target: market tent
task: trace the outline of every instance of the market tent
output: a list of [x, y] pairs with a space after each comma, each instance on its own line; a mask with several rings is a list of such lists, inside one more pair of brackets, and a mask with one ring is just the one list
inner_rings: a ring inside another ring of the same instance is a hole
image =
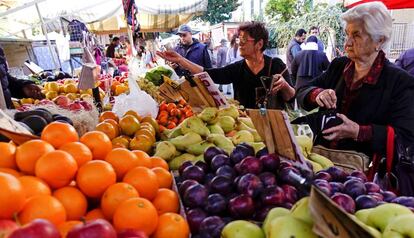
[[[414, 0], [381, 0], [387, 7], [389, 9], [397, 9], [414, 8]], [[345, 0], [344, 2], [344, 6], [348, 8], [350, 8], [357, 5], [362, 3], [378, 1], [379, 0]]]

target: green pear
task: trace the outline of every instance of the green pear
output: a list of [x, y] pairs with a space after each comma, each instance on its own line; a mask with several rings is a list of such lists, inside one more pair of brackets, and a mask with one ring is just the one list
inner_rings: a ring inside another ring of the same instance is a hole
[[218, 114], [218, 109], [214, 107], [208, 107], [206, 108], [197, 116], [205, 122], [210, 122], [216, 119]]
[[180, 127], [178, 126], [172, 129], [167, 129], [163, 131], [162, 136], [165, 136], [166, 139], [161, 138], [164, 140], [167, 140], [183, 135], [183, 134]]
[[217, 124], [212, 124], [214, 125], [209, 125], [207, 126], [210, 131], [211, 134], [220, 134], [224, 135], [225, 134], [222, 128]]
[[232, 141], [235, 145], [239, 144], [243, 142], [254, 142], [254, 138], [252, 134], [249, 131], [245, 130], [240, 130], [242, 131], [237, 131], [233, 137], [231, 139]]
[[374, 208], [370, 208], [368, 209], [364, 209], [358, 210], [355, 214], [356, 218], [357, 218], [362, 222], [366, 224], [368, 223], [368, 219], [369, 215]]
[[254, 138], [254, 142], [262, 142], [263, 140], [259, 134], [256, 129], [253, 129], [248, 126], [244, 123], [239, 121], [236, 122], [236, 127], [235, 129], [239, 131], [243, 130], [247, 130], [248, 131], [252, 134]]
[[313, 145], [312, 139], [309, 137], [305, 135], [298, 135], [300, 136], [295, 136], [296, 140], [297, 140], [298, 144], [302, 149], [302, 152], [303, 150], [305, 156], [307, 156], [311, 153]]
[[276, 208], [271, 209], [268, 213], [263, 223], [262, 227], [263, 231], [267, 234], [271, 227], [270, 226], [271, 222], [276, 218], [288, 215], [290, 214], [290, 211], [288, 209], [280, 207], [276, 207]]
[[248, 130], [251, 134], [252, 132], [252, 134], [254, 138], [254, 142], [263, 142], [263, 140], [259, 133], [258, 133], [256, 129], [250, 129]]
[[187, 147], [186, 152], [195, 155], [199, 155], [204, 153], [205, 149], [215, 146], [214, 144], [207, 141], [201, 141], [201, 142], [193, 144]]
[[233, 150], [235, 147], [232, 141], [228, 138], [223, 135], [219, 134], [211, 134], [207, 137], [207, 141], [214, 143], [215, 145], [224, 150], [228, 153], [230, 154]]
[[236, 119], [240, 122], [241, 122], [247, 126], [253, 129], [255, 129], [255, 127], [250, 117], [239, 117]]
[[292, 208], [291, 209], [291, 213], [292, 217], [294, 217], [303, 221], [307, 223], [312, 226], [313, 226], [313, 221], [312, 217], [310, 213], [309, 204], [309, 197], [303, 197], [303, 198], [296, 202]]
[[367, 225], [371, 226], [383, 232], [384, 232], [385, 228], [394, 217], [397, 217], [401, 215], [412, 214], [411, 210], [408, 208], [404, 206], [397, 204], [389, 203], [387, 203], [376, 207], [372, 210], [368, 216], [367, 223]]
[[195, 156], [191, 154], [186, 153], [176, 157], [170, 161], [169, 162], [169, 168], [172, 170], [178, 170], [178, 169], [181, 165], [182, 164], [187, 161], [194, 161], [196, 157]]
[[325, 169], [334, 166], [333, 162], [327, 158], [323, 156], [316, 153], [310, 153], [308, 157], [307, 157], [308, 159], [313, 161], [321, 165], [323, 169]]
[[234, 119], [238, 118], [239, 116], [240, 115], [238, 110], [237, 107], [232, 105], [233, 106], [227, 107], [229, 108], [224, 108], [219, 110], [218, 115], [219, 117], [224, 116], [229, 116], [233, 118]]
[[[349, 214], [357, 224], [364, 228], [371, 234], [373, 238], [382, 238], [382, 234], [376, 229], [372, 227], [367, 225], [363, 222], [356, 216], [351, 214]], [[369, 210], [367, 209], [361, 209], [364, 210]]]
[[412, 213], [413, 214], [401, 215], [392, 219], [386, 227], [383, 234], [383, 238], [414, 238], [414, 214]]
[[281, 217], [279, 217], [273, 220], [270, 225], [270, 230], [265, 234], [267, 238], [317, 238], [318, 236], [312, 232], [312, 226], [305, 222], [299, 219], [293, 217], [289, 215]]
[[176, 137], [170, 140], [171, 143], [179, 150], [184, 150], [189, 146], [193, 144], [198, 143], [202, 141], [202, 139], [200, 135], [194, 132], [190, 131], [190, 132], [184, 135]]
[[176, 149], [174, 145], [171, 142], [167, 141], [161, 141], [156, 144], [156, 148], [154, 156], [157, 156], [163, 158], [163, 159], [168, 161], [175, 157]]
[[260, 227], [255, 224], [252, 223], [244, 220], [237, 220], [231, 222], [226, 225], [222, 231], [221, 236], [221, 238], [265, 238], [264, 234]]
[[321, 170], [323, 170], [323, 167], [318, 163], [313, 161], [306, 158], [305, 159], [305, 160], [312, 164], [312, 168], [314, 173], [316, 173], [320, 171]]
[[235, 121], [232, 117], [228, 116], [220, 116], [222, 117], [218, 117], [218, 123], [225, 133], [227, 133], [235, 129]]
[[204, 154], [201, 154], [199, 155], [193, 159], [194, 162], [201, 161], [205, 162], [204, 161]]
[[248, 142], [246, 143], [250, 145], [254, 148], [255, 152], [256, 153], [262, 149], [266, 147], [266, 145], [262, 142]]
[[193, 117], [186, 118], [180, 125], [181, 130], [183, 134], [186, 134], [192, 131], [204, 137], [205, 137], [210, 134], [210, 132], [203, 121], [199, 118], [196, 116], [191, 116]]

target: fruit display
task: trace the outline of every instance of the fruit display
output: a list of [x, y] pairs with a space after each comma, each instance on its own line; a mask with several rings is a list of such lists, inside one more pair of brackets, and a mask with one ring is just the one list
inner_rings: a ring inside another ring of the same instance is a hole
[[191, 106], [187, 104], [187, 102], [183, 99], [181, 99], [181, 100], [175, 103], [167, 103], [164, 101], [160, 103], [157, 119], [157, 121], [160, 126], [160, 132], [162, 133], [166, 129], [172, 129], [174, 128], [185, 119], [194, 115], [194, 113]]
[[156, 86], [160, 86], [164, 81], [163, 76], [169, 77], [170, 79], [171, 75], [172, 77], [173, 71], [162, 66], [157, 66], [150, 70], [146, 73], [144, 78], [148, 80], [154, 84]]
[[236, 145], [244, 142], [252, 146], [256, 152], [265, 147], [260, 136], [254, 126], [250, 118], [246, 117], [241, 117], [237, 108], [232, 106], [221, 110], [212, 107], [206, 108], [200, 113], [189, 117], [185, 119], [176, 127], [172, 129], [166, 129], [160, 134], [163, 141], [156, 143], [155, 155], [164, 159], [169, 162], [170, 168], [174, 170], [178, 169], [180, 165], [186, 161], [194, 161], [204, 160], [203, 153], [207, 148], [216, 146], [227, 152], [228, 154], [232, 152]]
[[[58, 122], [51, 122], [42, 131], [40, 139], [28, 141], [18, 146], [12, 143], [0, 142], [0, 186], [2, 190], [0, 198], [0, 233], [11, 233], [9, 237], [40, 237], [44, 238], [65, 237], [71, 238], [86, 237], [150, 237], [160, 238], [171, 232], [178, 238], [189, 236], [189, 227], [185, 219], [178, 214], [180, 206], [178, 194], [172, 189], [173, 177], [169, 171], [168, 164], [161, 158], [151, 157], [142, 150], [129, 150], [125, 148], [113, 148], [111, 141], [107, 135], [100, 131], [90, 131], [80, 137], [70, 124]], [[13, 217], [17, 218], [22, 227], [13, 226]], [[141, 122], [141, 127], [146, 128], [144, 118]], [[84, 219], [86, 223], [80, 222]], [[32, 235], [34, 229], [36, 234]]]

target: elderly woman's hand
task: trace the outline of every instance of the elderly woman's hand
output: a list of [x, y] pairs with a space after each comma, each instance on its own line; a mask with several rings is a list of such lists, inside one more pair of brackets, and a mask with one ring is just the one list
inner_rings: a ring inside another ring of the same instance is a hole
[[324, 107], [328, 109], [336, 108], [337, 99], [335, 91], [331, 89], [325, 89], [317, 95], [316, 99], [316, 103], [321, 107]]
[[349, 119], [344, 115], [338, 113], [337, 116], [343, 120], [343, 123], [337, 126], [322, 131], [322, 135], [323, 133], [326, 140], [335, 141], [342, 139], [348, 139], [346, 138], [356, 139], [358, 138], [359, 128], [359, 124]]
[[165, 51], [163, 52], [157, 51], [156, 54], [165, 60], [170, 62], [179, 64], [181, 59], [184, 58], [181, 55], [174, 51]]
[[271, 88], [271, 92], [272, 94], [276, 94], [277, 92], [286, 88], [290, 86], [281, 74], [275, 74], [274, 76], [273, 74], [273, 78], [272, 83], [273, 81]]

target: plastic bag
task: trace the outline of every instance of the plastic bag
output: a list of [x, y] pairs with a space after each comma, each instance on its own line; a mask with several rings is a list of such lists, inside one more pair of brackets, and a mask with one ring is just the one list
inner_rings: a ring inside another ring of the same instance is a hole
[[113, 107], [113, 111], [121, 118], [128, 110], [132, 110], [137, 112], [141, 116], [150, 116], [156, 119], [158, 112], [158, 105], [156, 101], [148, 94], [140, 89], [135, 79], [139, 78], [140, 69], [138, 65], [137, 59], [133, 59], [129, 66], [128, 85], [129, 83], [129, 94], [122, 94], [115, 97], [115, 103]]

